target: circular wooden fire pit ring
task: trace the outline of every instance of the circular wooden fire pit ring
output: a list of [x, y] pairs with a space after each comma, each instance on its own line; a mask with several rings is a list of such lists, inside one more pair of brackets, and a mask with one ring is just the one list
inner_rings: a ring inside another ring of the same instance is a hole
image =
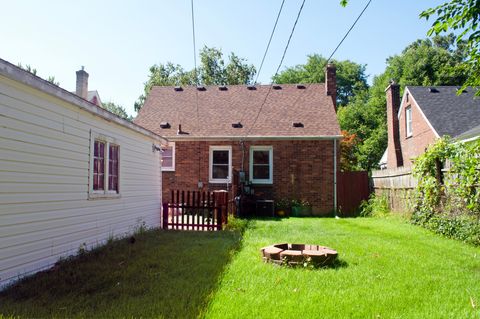
[[337, 251], [325, 246], [302, 244], [295, 244], [281, 243], [268, 246], [261, 249], [262, 258], [265, 262], [269, 262], [280, 265], [298, 266], [307, 263], [317, 267], [331, 266], [338, 257]]

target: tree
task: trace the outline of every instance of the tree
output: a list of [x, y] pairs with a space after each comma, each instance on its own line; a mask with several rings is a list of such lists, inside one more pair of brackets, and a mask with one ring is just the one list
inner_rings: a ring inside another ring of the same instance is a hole
[[[436, 15], [437, 17], [428, 33], [429, 36], [434, 34], [438, 35], [451, 30], [456, 30], [461, 33], [454, 39], [458, 47], [464, 45], [467, 53], [467, 58], [463, 65], [468, 76], [466, 80], [462, 83], [464, 88], [467, 86], [480, 87], [480, 30], [478, 30], [480, 18], [480, 0], [452, 0], [433, 8], [423, 11], [420, 15], [421, 18], [429, 19], [432, 16]], [[480, 90], [475, 93], [480, 96]]]
[[[337, 69], [337, 103], [340, 105], [346, 105], [356, 92], [362, 91], [368, 88], [365, 72], [365, 65], [361, 65], [348, 60], [342, 61], [334, 61]], [[306, 64], [297, 65], [286, 69], [273, 78], [274, 83], [320, 83], [325, 81], [325, 68], [327, 64], [327, 59], [317, 54], [313, 54], [308, 56]]]
[[130, 115], [128, 115], [124, 107], [121, 106], [114, 103], [114, 102], [108, 101], [110, 102], [102, 103], [101, 107], [119, 116], [120, 117], [125, 119], [129, 121], [133, 121], [133, 117]]
[[460, 85], [466, 78], [463, 66], [463, 62], [465, 55], [465, 47], [459, 42], [455, 47], [452, 34], [447, 36], [438, 36], [431, 39], [418, 40], [407, 46], [400, 55], [396, 55], [388, 58], [386, 70], [383, 74], [374, 77], [372, 86], [367, 90], [357, 92], [346, 106], [340, 107], [337, 114], [341, 129], [356, 135], [359, 141], [354, 150], [357, 161], [357, 169], [365, 169], [369, 170], [376, 167], [387, 146], [386, 101], [384, 90], [388, 85], [391, 78], [401, 85], [401, 93], [406, 85]]
[[153, 65], [149, 70], [149, 77], [144, 87], [144, 92], [135, 103], [135, 111], [139, 111], [143, 105], [148, 94], [153, 86], [162, 86], [193, 85], [197, 84], [202, 85], [225, 85], [248, 84], [252, 83], [256, 70], [254, 66], [247, 63], [245, 59], [239, 57], [232, 52], [228, 58], [228, 63], [224, 62], [222, 50], [205, 46], [200, 51], [200, 65], [197, 70], [185, 71], [180, 65], [169, 62], [165, 64]]

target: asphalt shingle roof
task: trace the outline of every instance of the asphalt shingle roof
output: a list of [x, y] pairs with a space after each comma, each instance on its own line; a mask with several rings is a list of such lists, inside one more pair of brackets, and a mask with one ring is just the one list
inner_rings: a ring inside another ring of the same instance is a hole
[[410, 86], [406, 86], [415, 100], [431, 124], [440, 136], [448, 135], [452, 137], [456, 137], [472, 129], [480, 124], [480, 97], [474, 97], [476, 89], [469, 87], [461, 94], [457, 95], [458, 86], [434, 86], [430, 87]]
[[[255, 90], [250, 90], [244, 85], [227, 86], [227, 90], [220, 90], [218, 86], [206, 86], [204, 91], [197, 90], [195, 86], [182, 87], [182, 91], [177, 91], [172, 87], [153, 87], [137, 117], [135, 123], [166, 137], [177, 137], [178, 124], [181, 124], [182, 131], [190, 133], [184, 137], [234, 137], [245, 136], [253, 123], [259, 109], [265, 98], [270, 86], [266, 85], [257, 85]], [[306, 85], [303, 89], [294, 84], [282, 84], [280, 89], [271, 90], [255, 125], [248, 136], [277, 137], [316, 137], [337, 136], [341, 134], [331, 97], [326, 95], [324, 84], [316, 84]], [[172, 128], [166, 129], [160, 128], [160, 122], [168, 122]], [[243, 128], [233, 128], [232, 123], [242, 123]], [[293, 122], [301, 122], [304, 127], [293, 127]], [[198, 107], [199, 121], [197, 126], [197, 93], [198, 95]]]

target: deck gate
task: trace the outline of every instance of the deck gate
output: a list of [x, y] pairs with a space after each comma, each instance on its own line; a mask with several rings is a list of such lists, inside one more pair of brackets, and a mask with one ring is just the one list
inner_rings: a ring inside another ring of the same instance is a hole
[[162, 224], [163, 229], [185, 230], [204, 231], [209, 231], [222, 230], [223, 225], [227, 223], [227, 213], [226, 204], [228, 201], [228, 194], [225, 193], [217, 194], [213, 192], [187, 191], [171, 191], [171, 201], [163, 204], [162, 213]]

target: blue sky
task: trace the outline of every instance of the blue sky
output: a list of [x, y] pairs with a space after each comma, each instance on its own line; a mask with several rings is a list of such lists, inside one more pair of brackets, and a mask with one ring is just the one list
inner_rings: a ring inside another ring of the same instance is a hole
[[[143, 91], [143, 83], [147, 80], [148, 70], [151, 65], [169, 61], [180, 64], [186, 69], [193, 69], [193, 54], [190, 0], [165, 1], [70, 1], [60, 0], [38, 1], [17, 0], [2, 2], [2, 18], [0, 22], [0, 57], [12, 63], [30, 64], [38, 70], [38, 75], [45, 78], [52, 74], [64, 89], [75, 90], [75, 72], [83, 65], [89, 74], [89, 89], [97, 89], [103, 101], [112, 101], [125, 107], [133, 115], [133, 103]], [[424, 38], [432, 22], [418, 19], [418, 15], [422, 10], [445, 2], [440, 0], [425, 1], [409, 0], [400, 1], [374, 0], [333, 58], [342, 60], [347, 59], [366, 65], [370, 82], [374, 75], [384, 72], [386, 58], [401, 52], [404, 47], [418, 38]], [[258, 68], [282, 0], [244, 0], [240, 1], [212, 0], [194, 0], [195, 10], [197, 50], [204, 45], [221, 48], [225, 55], [232, 51]], [[346, 8], [339, 6], [340, 0], [307, 0], [282, 67], [304, 63], [308, 54], [317, 53], [328, 57], [368, 1], [350, 0]], [[269, 83], [280, 59], [298, 10], [302, 0], [286, 0], [282, 14], [259, 80], [263, 83]]]

